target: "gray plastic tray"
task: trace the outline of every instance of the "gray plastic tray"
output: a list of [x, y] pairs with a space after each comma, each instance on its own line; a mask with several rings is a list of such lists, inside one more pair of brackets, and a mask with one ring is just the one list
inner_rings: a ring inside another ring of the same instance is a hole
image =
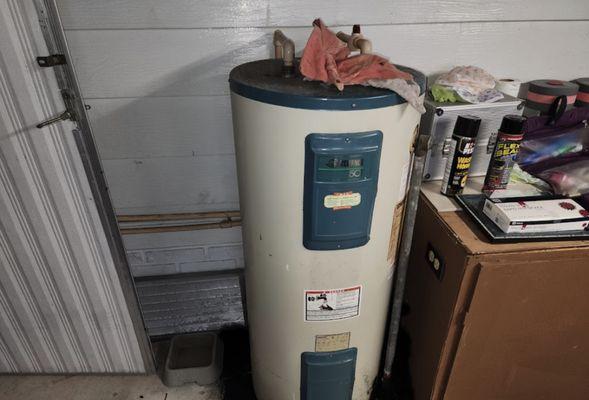
[[219, 378], [221, 374], [223, 361], [223, 344], [217, 334], [213, 333], [197, 333], [193, 334], [183, 335], [173, 337], [170, 346], [163, 373], [162, 380], [166, 386], [173, 387], [195, 382], [200, 385], [207, 385], [215, 383]]

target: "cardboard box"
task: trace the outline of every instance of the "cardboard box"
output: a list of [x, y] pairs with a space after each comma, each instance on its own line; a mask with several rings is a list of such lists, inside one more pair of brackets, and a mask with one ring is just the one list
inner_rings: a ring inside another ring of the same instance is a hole
[[484, 205], [483, 212], [502, 230], [507, 233], [544, 232], [569, 231], [584, 230], [589, 224], [589, 212], [572, 199], [552, 199], [530, 200], [526, 198], [510, 198], [508, 199], [487, 199]]
[[490, 244], [483, 232], [461, 211], [441, 212], [423, 195], [418, 211], [407, 279], [402, 337], [407, 345], [405, 362], [409, 365], [410, 377], [404, 381], [410, 382], [414, 400], [562, 399], [571, 400], [585, 400], [589, 391], [589, 303], [586, 296], [589, 285], [589, 240]]

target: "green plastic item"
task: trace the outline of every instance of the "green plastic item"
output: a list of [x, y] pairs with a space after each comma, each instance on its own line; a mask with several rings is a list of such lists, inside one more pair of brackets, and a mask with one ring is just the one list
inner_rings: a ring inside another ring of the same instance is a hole
[[461, 102], [463, 101], [454, 90], [450, 89], [438, 84], [434, 84], [430, 90], [433, 97], [436, 102], [450, 102], [452, 103], [457, 102]]

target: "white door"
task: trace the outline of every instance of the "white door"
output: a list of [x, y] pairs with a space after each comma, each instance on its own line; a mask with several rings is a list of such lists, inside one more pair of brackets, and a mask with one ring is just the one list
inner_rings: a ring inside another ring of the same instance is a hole
[[55, 70], [66, 67], [40, 68], [35, 57], [48, 55], [48, 48], [40, 22], [47, 18], [45, 6], [50, 7], [50, 2], [31, 0], [0, 0], [0, 373], [138, 373], [152, 370], [153, 363], [131, 279], [89, 128], [86, 124], [63, 120], [38, 130], [35, 125], [64, 111], [65, 107]]

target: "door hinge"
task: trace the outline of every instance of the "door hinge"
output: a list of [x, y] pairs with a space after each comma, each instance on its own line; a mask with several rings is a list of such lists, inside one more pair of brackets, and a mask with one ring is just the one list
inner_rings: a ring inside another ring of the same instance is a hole
[[67, 63], [65, 55], [61, 54], [52, 54], [54, 55], [45, 56], [41, 56], [36, 58], [37, 62], [39, 66], [44, 68], [47, 67], [52, 67], [60, 65], [64, 65]]

